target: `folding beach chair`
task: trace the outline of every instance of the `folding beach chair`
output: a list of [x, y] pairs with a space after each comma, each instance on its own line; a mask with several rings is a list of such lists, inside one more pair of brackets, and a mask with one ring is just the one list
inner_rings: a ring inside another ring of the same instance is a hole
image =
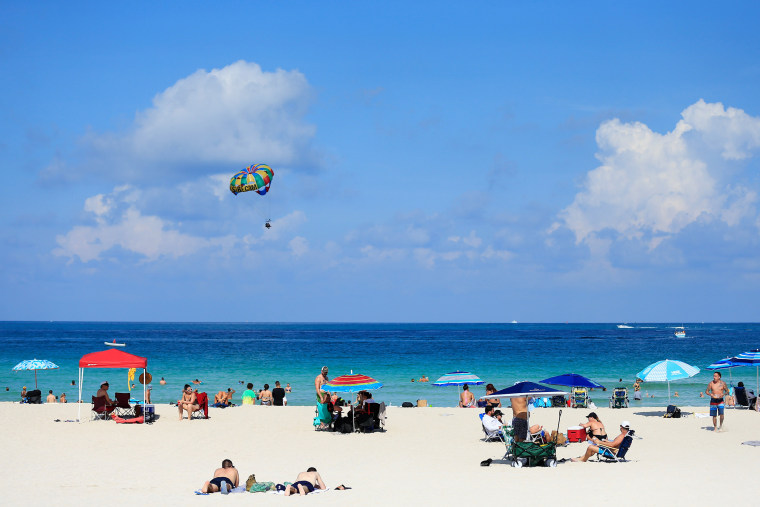
[[628, 461], [625, 457], [631, 445], [635, 431], [631, 429], [624, 438], [616, 454], [613, 449], [599, 444], [599, 451], [596, 455], [597, 461], [611, 462], [624, 462]]
[[[380, 416], [381, 408], [381, 404], [377, 403], [368, 403], [368, 409], [373, 421], [373, 430], [383, 430], [383, 420]], [[384, 403], [383, 408], [384, 410]]]
[[750, 409], [754, 408], [754, 404], [756, 403], [756, 397], [752, 396], [753, 392], [748, 390], [743, 386], [741, 387], [735, 387], [734, 389], [735, 405], [738, 407], [744, 407]]
[[115, 406], [116, 414], [121, 417], [130, 416], [134, 416], [134, 411], [132, 407], [129, 403], [130, 393], [115, 393], [116, 404]]
[[208, 398], [207, 393], [203, 392], [204, 393], [196, 393], [196, 400], [199, 408], [193, 412], [192, 417], [199, 418], [208, 419]]
[[483, 442], [505, 442], [505, 437], [503, 432], [504, 426], [496, 430], [492, 431], [487, 430], [482, 421], [485, 414], [481, 413], [479, 417], [481, 421], [481, 427], [484, 434]]
[[103, 396], [100, 397], [92, 396], [92, 405], [91, 409], [94, 419], [100, 419], [104, 420], [108, 419], [109, 414], [114, 411], [115, 407], [106, 405], [106, 398]]
[[587, 388], [578, 387], [574, 387], [571, 395], [572, 403], [572, 408], [588, 408], [589, 397]]
[[628, 408], [629, 404], [627, 388], [623, 387], [618, 387], [613, 389], [613, 393], [610, 399], [609, 406], [616, 409], [623, 408]]

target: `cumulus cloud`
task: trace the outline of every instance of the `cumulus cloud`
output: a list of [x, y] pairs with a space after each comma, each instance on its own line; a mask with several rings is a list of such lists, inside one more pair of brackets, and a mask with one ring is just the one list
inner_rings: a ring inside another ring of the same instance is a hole
[[590, 238], [612, 230], [624, 239], [645, 239], [653, 250], [664, 239], [700, 220], [721, 220], [732, 226], [744, 217], [755, 213], [756, 193], [742, 186], [728, 183], [727, 176], [732, 169], [731, 162], [748, 158], [760, 147], [760, 120], [734, 108], [725, 108], [721, 103], [709, 104], [701, 100], [682, 111], [682, 118], [671, 132], [659, 134], [640, 122], [624, 123], [616, 119], [603, 123], [597, 131], [596, 137], [601, 165], [587, 174], [583, 187], [572, 203], [559, 214], [559, 220], [548, 231], [553, 232], [563, 225], [573, 231], [577, 242], [590, 244]]
[[89, 168], [128, 181], [173, 174], [207, 174], [209, 165], [226, 164], [241, 168], [253, 162], [265, 162], [275, 166], [295, 166], [312, 163], [314, 158], [310, 144], [315, 132], [314, 126], [306, 123], [304, 117], [311, 101], [312, 91], [304, 75], [297, 71], [278, 70], [266, 73], [255, 63], [239, 61], [225, 67], [208, 71], [202, 69], [180, 80], [155, 96], [151, 107], [137, 113], [130, 128], [124, 133], [91, 133], [82, 140], [90, 161]]

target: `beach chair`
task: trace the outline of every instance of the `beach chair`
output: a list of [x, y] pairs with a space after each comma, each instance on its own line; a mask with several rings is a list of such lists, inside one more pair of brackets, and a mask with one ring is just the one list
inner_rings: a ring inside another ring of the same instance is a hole
[[634, 430], [629, 430], [627, 434], [624, 438], [616, 454], [611, 448], [605, 446], [599, 445], [599, 451], [596, 455], [597, 461], [612, 462], [624, 462], [628, 461], [625, 457], [630, 448], [635, 432]]
[[572, 408], [588, 408], [589, 398], [588, 391], [586, 388], [578, 387], [574, 387], [571, 396], [571, 404]]
[[107, 420], [110, 413], [114, 411], [115, 407], [106, 405], [106, 400], [105, 396], [95, 397], [97, 396], [92, 396], [92, 403], [91, 410], [94, 419], [98, 419]]
[[208, 398], [207, 393], [203, 392], [204, 393], [196, 393], [196, 400], [199, 408], [193, 412], [192, 416], [196, 418], [208, 419]]
[[481, 427], [484, 434], [483, 442], [505, 442], [505, 438], [503, 432], [503, 427], [493, 431], [488, 431], [482, 422], [483, 418], [485, 414], [481, 413], [479, 417], [481, 421]]
[[373, 421], [373, 430], [384, 430], [384, 417], [380, 418], [381, 408], [383, 409], [383, 416], [384, 414], [384, 403], [382, 404], [382, 408], [380, 403], [368, 403], [368, 409]]
[[735, 387], [734, 389], [735, 405], [738, 407], [744, 407], [748, 409], [754, 408], [754, 405], [756, 401], [756, 397], [752, 396], [754, 393], [743, 386], [739, 387]]
[[548, 467], [556, 467], [556, 442], [551, 441], [543, 444], [529, 441], [515, 442], [513, 441], [510, 447], [509, 452], [512, 458], [511, 466], [519, 468], [526, 466], [531, 467], [542, 465]]
[[115, 393], [115, 397], [116, 401], [115, 408], [116, 413], [119, 417], [130, 416], [134, 416], [134, 411], [132, 407], [129, 402], [130, 397], [130, 393]]
[[613, 389], [613, 393], [610, 399], [609, 406], [616, 409], [623, 408], [628, 408], [629, 404], [627, 388], [623, 387], [618, 387]]

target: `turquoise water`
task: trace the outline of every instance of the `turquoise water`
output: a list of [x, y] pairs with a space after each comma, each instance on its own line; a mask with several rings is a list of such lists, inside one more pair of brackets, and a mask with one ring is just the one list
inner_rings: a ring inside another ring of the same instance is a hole
[[[559, 374], [573, 372], [583, 374], [612, 389], [621, 377], [630, 390], [635, 374], [653, 362], [667, 358], [680, 360], [703, 369], [695, 378], [671, 383], [671, 391], [680, 393], [677, 404], [707, 404], [698, 398], [713, 374], [703, 367], [721, 358], [760, 347], [760, 324], [686, 324], [687, 339], [674, 338], [673, 327], [682, 323], [633, 324], [634, 329], [618, 329], [615, 324], [395, 324], [177, 323], [27, 322], [1, 322], [0, 327], [0, 401], [16, 401], [22, 386], [34, 387], [34, 372], [12, 372], [13, 366], [25, 359], [37, 358], [51, 360], [61, 368], [38, 372], [38, 385], [44, 396], [50, 388], [57, 395], [64, 391], [70, 400], [76, 399], [77, 388], [70, 383], [78, 378], [78, 360], [86, 353], [106, 349], [104, 341], [126, 342], [125, 352], [148, 357], [148, 370], [153, 376], [153, 401], [161, 403], [178, 400], [182, 384], [197, 378], [203, 380], [202, 389], [210, 393], [231, 387], [242, 393], [240, 382], [253, 382], [256, 390], [277, 380], [291, 384], [293, 392], [287, 396], [290, 404], [313, 404], [313, 381], [323, 365], [329, 366], [331, 377], [351, 372], [369, 375], [385, 384], [375, 398], [395, 405], [424, 398], [434, 406], [455, 406], [458, 395], [457, 387], [440, 387], [409, 381], [426, 374], [433, 383], [441, 374], [459, 369], [472, 372], [500, 389], [522, 380], [536, 381]], [[112, 393], [127, 390], [127, 371], [120, 369], [86, 369], [83, 398], [88, 400], [102, 380], [109, 380]], [[646, 383], [642, 390], [656, 397], [644, 400], [641, 405], [662, 406], [667, 404], [667, 383]], [[754, 390], [755, 367], [745, 367], [732, 369], [734, 383], [741, 379]], [[598, 405], [607, 404], [609, 392], [593, 391], [592, 397]], [[472, 387], [476, 395], [484, 395], [484, 386]], [[165, 387], [157, 382], [162, 376], [168, 381]]]

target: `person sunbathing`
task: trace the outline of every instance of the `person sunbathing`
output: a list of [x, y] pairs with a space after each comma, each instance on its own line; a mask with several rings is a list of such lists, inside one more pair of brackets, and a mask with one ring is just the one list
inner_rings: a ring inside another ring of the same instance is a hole
[[312, 492], [316, 489], [327, 489], [320, 475], [314, 467], [310, 467], [306, 472], [299, 473], [295, 482], [285, 488], [285, 496], [290, 496], [291, 494], [298, 493], [302, 496]]
[[610, 451], [613, 455], [617, 455], [618, 451], [630, 429], [630, 423], [627, 421], [623, 421], [620, 426], [621, 433], [612, 441], [605, 440], [601, 440], [595, 437], [591, 437], [595, 445], [590, 444], [587, 449], [583, 457], [572, 458], [572, 462], [586, 462], [591, 457], [596, 454], [601, 454], [606, 451]]
[[217, 469], [214, 473], [212, 480], [205, 482], [201, 490], [202, 493], [209, 493], [220, 492], [223, 494], [227, 494], [233, 489], [238, 487], [239, 479], [239, 475], [237, 470], [229, 459], [225, 459], [222, 463], [222, 468]]

